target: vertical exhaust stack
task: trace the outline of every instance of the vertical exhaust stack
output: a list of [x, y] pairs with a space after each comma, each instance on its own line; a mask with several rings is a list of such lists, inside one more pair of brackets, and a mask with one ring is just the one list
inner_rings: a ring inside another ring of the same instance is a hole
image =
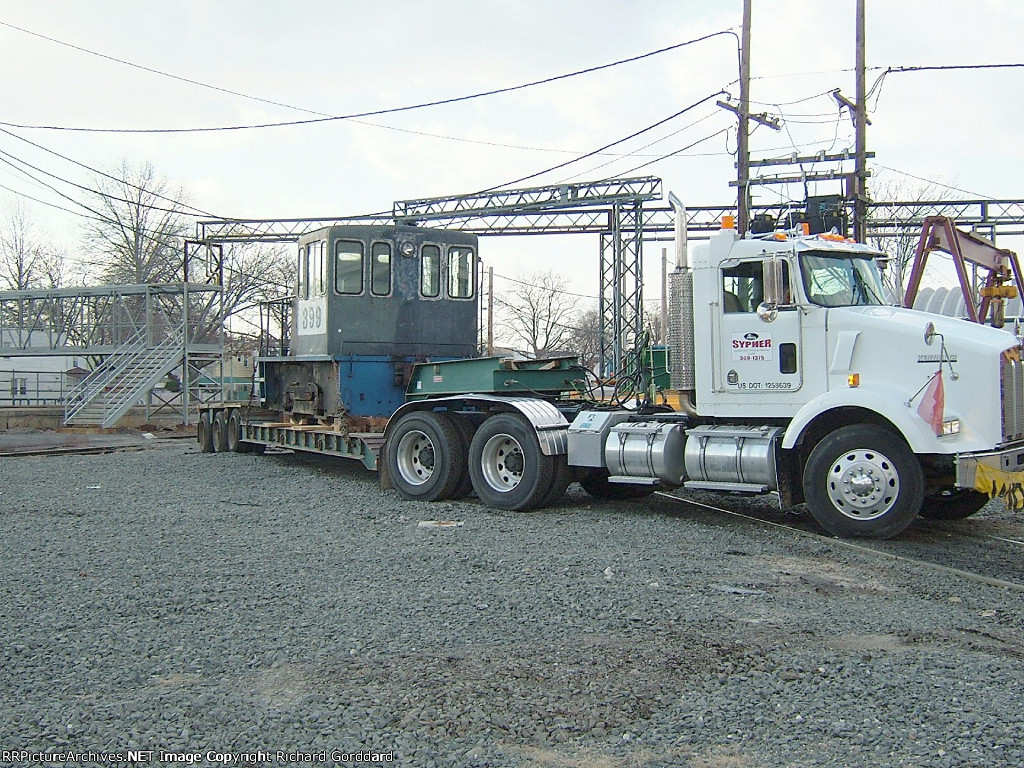
[[671, 191], [668, 198], [675, 215], [675, 268], [669, 278], [670, 287], [668, 340], [670, 352], [670, 384], [672, 389], [680, 392], [684, 405], [684, 410], [692, 410], [692, 396], [696, 387], [694, 351], [695, 345], [693, 315], [693, 275], [688, 263], [686, 216], [685, 206]]

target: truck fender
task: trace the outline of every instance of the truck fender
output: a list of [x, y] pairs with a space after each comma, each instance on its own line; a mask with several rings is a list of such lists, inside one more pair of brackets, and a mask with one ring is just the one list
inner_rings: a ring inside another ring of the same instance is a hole
[[386, 441], [392, 426], [397, 423], [401, 416], [412, 411], [427, 411], [440, 409], [461, 410], [472, 409], [504, 411], [517, 411], [523, 415], [535, 430], [541, 451], [544, 455], [563, 455], [567, 453], [569, 423], [555, 406], [544, 400], [526, 397], [506, 397], [495, 395], [472, 393], [468, 394], [411, 401], [404, 404], [392, 415], [385, 430]]
[[909, 445], [913, 452], [919, 454], [937, 452], [936, 437], [927, 423], [918, 415], [916, 407], [907, 407], [906, 402], [910, 393], [895, 387], [880, 385], [871, 387], [842, 388], [830, 391], [813, 399], [800, 408], [787, 427], [782, 443], [782, 449], [793, 449], [808, 426], [817, 416], [832, 410], [849, 407], [859, 408], [874, 412], [895, 426]]

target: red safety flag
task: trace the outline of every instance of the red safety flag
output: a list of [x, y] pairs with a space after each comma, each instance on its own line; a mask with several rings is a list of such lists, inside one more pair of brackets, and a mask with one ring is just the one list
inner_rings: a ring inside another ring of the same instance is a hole
[[933, 377], [925, 389], [918, 411], [919, 415], [931, 426], [936, 436], [941, 436], [944, 410], [944, 387], [941, 368]]

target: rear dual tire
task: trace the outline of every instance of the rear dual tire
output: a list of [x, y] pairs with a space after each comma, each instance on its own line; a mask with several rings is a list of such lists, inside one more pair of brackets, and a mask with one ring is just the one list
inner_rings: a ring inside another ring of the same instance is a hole
[[385, 446], [385, 457], [393, 487], [406, 499], [422, 501], [434, 501], [452, 498], [463, 486], [466, 463], [463, 439], [453, 421], [442, 412], [413, 412], [401, 417]]
[[228, 418], [225, 410], [221, 410], [216, 413], [212, 420], [211, 438], [213, 443], [214, 450], [219, 453], [227, 452], [229, 447], [228, 424]]
[[469, 450], [469, 470], [474, 490], [485, 505], [502, 509], [522, 511], [549, 504], [564, 492], [569, 472], [559, 467], [566, 457], [545, 455], [541, 449], [535, 429], [518, 414], [502, 413], [490, 417], [479, 427], [474, 436]]
[[197, 427], [197, 439], [201, 452], [205, 453], [220, 452], [229, 452], [244, 453], [253, 452], [256, 447], [251, 443], [244, 442], [241, 437], [242, 423], [242, 418], [238, 407], [216, 411], [206, 410], [201, 413]]
[[204, 453], [210, 453], [214, 452], [214, 441], [212, 431], [212, 417], [210, 411], [203, 411], [200, 416], [197, 426], [197, 439], [200, 451]]
[[474, 491], [485, 506], [511, 510], [525, 510], [552, 504], [562, 496], [572, 477], [564, 455], [545, 455], [541, 449], [536, 431], [526, 419], [516, 414], [502, 413], [490, 417], [474, 432], [472, 422], [462, 414], [438, 411], [418, 411], [402, 416], [389, 436], [384, 451], [391, 484], [401, 495], [410, 500], [431, 501], [462, 498]]

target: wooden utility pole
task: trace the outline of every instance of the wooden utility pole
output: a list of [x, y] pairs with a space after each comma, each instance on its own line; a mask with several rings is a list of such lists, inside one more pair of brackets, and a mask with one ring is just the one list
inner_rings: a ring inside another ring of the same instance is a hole
[[740, 102], [738, 112], [739, 123], [737, 145], [738, 188], [737, 193], [737, 231], [741, 234], [746, 233], [748, 226], [750, 201], [749, 186], [749, 114], [750, 68], [751, 12], [752, 0], [744, 0], [740, 57]]
[[854, 238], [859, 242], [866, 242], [867, 194], [867, 159], [866, 136], [867, 119], [866, 92], [865, 0], [856, 0], [856, 63], [855, 150], [854, 197]]

